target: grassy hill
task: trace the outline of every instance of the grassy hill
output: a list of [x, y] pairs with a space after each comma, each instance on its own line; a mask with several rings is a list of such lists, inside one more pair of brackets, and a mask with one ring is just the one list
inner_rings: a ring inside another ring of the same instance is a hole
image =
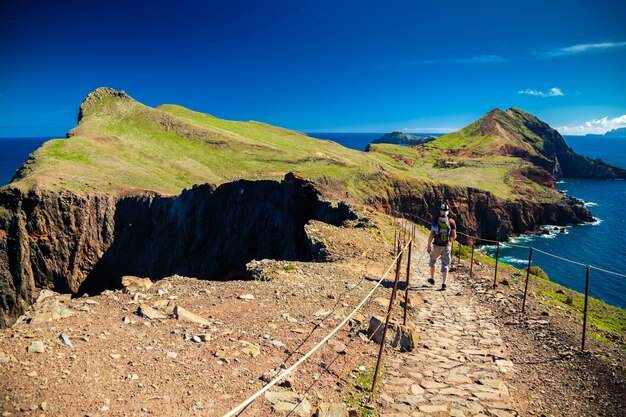
[[[527, 198], [531, 194], [536, 201], [546, 202], [560, 200], [560, 195], [521, 174], [533, 164], [526, 160], [508, 155], [494, 155], [493, 148], [510, 143], [511, 132], [504, 127], [494, 130], [491, 135], [485, 134], [480, 121], [456, 133], [444, 136], [423, 146], [412, 148], [387, 144], [371, 145], [369, 153], [349, 149], [330, 141], [313, 138], [301, 133], [253, 121], [245, 122], [224, 120], [175, 105], [165, 105], [154, 108], [143, 105], [124, 93], [106, 88], [99, 88], [88, 95], [80, 108], [78, 125], [68, 133], [68, 138], [50, 140], [38, 149], [21, 169], [11, 186], [26, 189], [33, 187], [125, 194], [147, 189], [166, 194], [176, 194], [194, 184], [209, 182], [219, 184], [240, 178], [255, 179], [280, 179], [289, 171], [312, 180], [338, 194], [348, 192], [354, 197], [363, 198], [384, 194], [395, 180], [415, 180], [473, 187], [490, 191], [502, 198]], [[528, 152], [535, 152], [533, 146], [527, 145]], [[534, 137], [538, 144], [541, 137]]]

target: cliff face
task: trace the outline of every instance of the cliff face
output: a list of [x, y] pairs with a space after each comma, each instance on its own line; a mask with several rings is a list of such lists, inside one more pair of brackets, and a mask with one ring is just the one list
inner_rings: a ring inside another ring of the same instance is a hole
[[0, 192], [0, 325], [6, 325], [31, 304], [35, 288], [53, 287], [62, 292], [72, 292], [76, 290], [113, 240], [113, 215], [115, 211], [115, 199], [107, 196], [89, 195], [79, 195], [69, 192], [57, 194], [38, 190], [31, 190], [26, 193], [10, 188]]
[[[390, 209], [398, 211], [413, 219], [417, 217], [430, 221], [438, 212], [439, 205], [446, 201], [451, 207], [451, 214], [457, 224], [459, 231], [469, 235], [487, 239], [505, 241], [512, 236], [536, 231], [545, 224], [560, 225], [577, 224], [593, 221], [591, 214], [582, 202], [564, 195], [562, 201], [555, 203], [536, 203], [524, 200], [503, 200], [486, 191], [470, 188], [411, 181], [403, 181], [394, 183], [392, 192], [388, 193], [387, 198], [370, 202], [384, 209]], [[464, 237], [458, 237], [462, 243], [468, 243]]]
[[68, 192], [57, 193], [32, 190], [25, 194], [11, 188], [0, 191], [0, 326], [9, 325], [31, 304], [37, 288], [52, 288], [61, 292], [95, 292], [119, 286], [122, 275], [149, 276], [154, 279], [175, 274], [211, 279], [242, 278], [247, 262], [254, 259], [312, 260], [316, 254], [304, 230], [304, 224], [313, 218], [337, 225], [354, 216], [347, 206], [333, 207], [328, 203], [319, 200], [318, 193], [310, 183], [289, 175], [280, 183], [273, 181], [239, 181], [216, 187], [206, 184], [184, 191], [179, 197], [164, 197], [151, 193], [128, 197], [116, 197], [88, 194], [84, 195]]

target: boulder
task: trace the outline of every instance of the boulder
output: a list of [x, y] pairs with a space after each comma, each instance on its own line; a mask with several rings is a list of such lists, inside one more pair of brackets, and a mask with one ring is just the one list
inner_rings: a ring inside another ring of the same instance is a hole
[[66, 334], [62, 333], [59, 336], [59, 340], [66, 346], [70, 348], [73, 348], [73, 345], [70, 338]]
[[281, 414], [296, 415], [302, 417], [309, 417], [313, 411], [311, 404], [307, 399], [293, 392], [287, 391], [267, 391], [264, 395], [267, 400], [272, 404], [273, 411]]
[[239, 299], [248, 301], [255, 300], [255, 296], [252, 294], [242, 294], [244, 295], [239, 295], [238, 298]]
[[346, 404], [342, 403], [321, 403], [318, 408], [315, 417], [349, 417], [349, 412]]
[[[417, 347], [418, 341], [418, 332], [417, 328], [413, 323], [409, 322], [405, 326], [395, 321], [391, 320], [388, 327], [386, 339], [386, 345], [397, 348], [401, 351], [412, 351]], [[381, 343], [384, 330], [384, 323], [381, 318], [372, 315], [367, 332], [368, 336], [377, 343]]]
[[124, 288], [128, 292], [142, 291], [150, 289], [153, 284], [150, 278], [142, 278], [134, 276], [127, 275], [122, 277], [122, 284]]
[[43, 342], [41, 341], [34, 341], [28, 346], [27, 351], [30, 353], [43, 353], [45, 350], [45, 346]]
[[23, 322], [31, 324], [40, 324], [70, 317], [75, 313], [64, 304], [71, 300], [71, 294], [60, 294], [50, 290], [44, 289], [40, 293], [35, 303], [30, 310], [17, 320], [18, 323]]
[[174, 309], [174, 314], [177, 319], [183, 321], [197, 324], [208, 327], [212, 324], [207, 320], [200, 316], [190, 312], [181, 307], [177, 305]]
[[167, 317], [162, 313], [147, 305], [143, 304], [141, 304], [138, 309], [137, 312], [138, 315], [149, 319], [166, 319]]

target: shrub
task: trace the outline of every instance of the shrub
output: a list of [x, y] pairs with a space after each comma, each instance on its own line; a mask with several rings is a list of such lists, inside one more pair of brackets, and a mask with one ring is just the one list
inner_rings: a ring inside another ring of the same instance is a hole
[[[549, 281], [549, 277], [548, 276], [540, 267], [536, 266], [531, 266], [530, 269], [530, 274], [531, 274], [539, 278], [544, 279]], [[529, 268], [524, 268], [523, 271], [525, 271]]]
[[283, 269], [286, 271], [290, 271], [296, 268], [295, 267], [295, 266], [291, 264], [288, 264], [283, 267]]

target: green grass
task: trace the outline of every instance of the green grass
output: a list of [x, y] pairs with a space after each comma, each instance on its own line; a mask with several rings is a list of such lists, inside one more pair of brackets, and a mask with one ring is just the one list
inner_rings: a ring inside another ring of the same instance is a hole
[[[371, 390], [375, 368], [374, 366], [363, 371], [360, 371], [356, 368], [351, 371], [356, 377], [354, 380], [354, 384], [347, 387], [343, 394], [345, 404], [352, 409], [357, 409], [361, 417], [370, 417], [376, 415], [376, 411], [361, 406], [362, 403], [371, 401]], [[381, 388], [381, 383], [384, 378], [384, 370], [379, 370], [377, 386], [377, 392], [379, 392]]]
[[[354, 200], [367, 201], [373, 197], [393, 195], [395, 184], [400, 181], [413, 191], [420, 192], [433, 182], [465, 187], [472, 187], [491, 192], [500, 198], [526, 198], [532, 194], [535, 201], [556, 201], [562, 197], [552, 190], [544, 189], [531, 181], [514, 175], [515, 170], [528, 164], [520, 159], [494, 155], [472, 158], [462, 156], [452, 159], [464, 162], [461, 167], [449, 168], [436, 168], [444, 142], [435, 139], [432, 146], [414, 148], [383, 144], [372, 146], [372, 151], [367, 153], [348, 149], [331, 141], [312, 138], [301, 133], [257, 122], [229, 121], [174, 105], [151, 108], [126, 97], [119, 97], [98, 89], [95, 96], [87, 100], [83, 108], [84, 117], [68, 139], [56, 139], [47, 142], [35, 152], [35, 161], [20, 179], [11, 185], [25, 190], [35, 186], [56, 190], [70, 190], [127, 194], [148, 189], [165, 194], [175, 194], [195, 184], [208, 182], [218, 184], [238, 179], [280, 179], [290, 171], [317, 183], [329, 193], [344, 198], [347, 192]], [[457, 141], [451, 139], [449, 146], [458, 145]]]
[[283, 269], [286, 271], [290, 271], [295, 269], [295, 266], [291, 264], [286, 264], [288, 265], [283, 266]]
[[[590, 296], [588, 299], [588, 311], [587, 322], [589, 327], [587, 334], [599, 341], [606, 342], [614, 338], [621, 338], [620, 347], [626, 350], [626, 310], [610, 305], [600, 300]], [[582, 294], [557, 284], [535, 281], [533, 285], [541, 295], [552, 304], [559, 306], [577, 317], [582, 322], [584, 310], [584, 294]], [[572, 304], [565, 303], [568, 295], [572, 297]], [[563, 291], [565, 294], [556, 293], [557, 289]]]

